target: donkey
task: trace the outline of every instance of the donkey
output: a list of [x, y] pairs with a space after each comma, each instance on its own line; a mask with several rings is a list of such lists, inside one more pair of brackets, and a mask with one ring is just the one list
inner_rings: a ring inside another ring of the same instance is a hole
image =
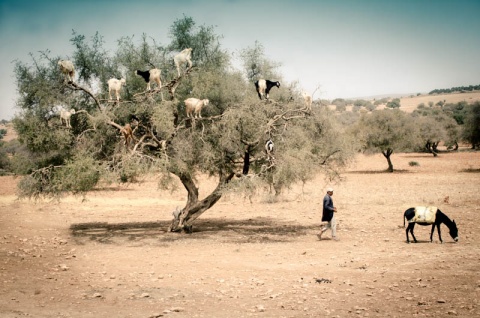
[[409, 231], [412, 236], [415, 243], [418, 243], [414, 235], [413, 230], [416, 223], [420, 225], [425, 226], [432, 225], [430, 237], [430, 241], [433, 242], [433, 235], [435, 227], [437, 227], [439, 239], [442, 244], [443, 242], [441, 236], [440, 224], [443, 223], [449, 228], [449, 234], [456, 243], [458, 240], [458, 231], [457, 226], [454, 220], [450, 220], [449, 217], [442, 212], [437, 208], [432, 208], [435, 212], [434, 216], [434, 220], [428, 221], [421, 221], [416, 218], [417, 215], [416, 210], [418, 208], [427, 210], [431, 207], [422, 207], [412, 208], [414, 207], [407, 209], [404, 213], [404, 228], [405, 226], [405, 218], [409, 223], [406, 232], [407, 243], [410, 243], [409, 236]]

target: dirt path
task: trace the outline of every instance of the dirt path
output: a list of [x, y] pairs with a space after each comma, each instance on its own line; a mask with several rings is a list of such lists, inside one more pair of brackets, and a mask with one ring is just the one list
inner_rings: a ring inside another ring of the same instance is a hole
[[[183, 190], [174, 193], [158, 191], [154, 182], [122, 187], [112, 187], [93, 192], [85, 198], [67, 197], [58, 202], [17, 201], [14, 192], [16, 178], [0, 177], [0, 317], [291, 317], [451, 317], [478, 317], [480, 293], [480, 244], [478, 219], [480, 211], [480, 152], [442, 153], [437, 159], [427, 154], [394, 154], [392, 159], [397, 173], [383, 173], [387, 162], [380, 156], [360, 157], [335, 186], [334, 202], [338, 209], [338, 241], [317, 239], [321, 203], [327, 184], [321, 176], [304, 186], [294, 187], [273, 204], [268, 193], [260, 193], [252, 202], [236, 195], [226, 195], [195, 224], [192, 235], [166, 233], [172, 211], [184, 202]], [[436, 205], [459, 225], [460, 243], [454, 244], [446, 227], [442, 225], [443, 244], [438, 243], [438, 234], [434, 233], [434, 243], [429, 243], [430, 227], [415, 227], [418, 244], [406, 244], [402, 216], [406, 208], [420, 204]], [[203, 180], [208, 190], [214, 186], [212, 180]], [[409, 166], [414, 160], [419, 166]]]

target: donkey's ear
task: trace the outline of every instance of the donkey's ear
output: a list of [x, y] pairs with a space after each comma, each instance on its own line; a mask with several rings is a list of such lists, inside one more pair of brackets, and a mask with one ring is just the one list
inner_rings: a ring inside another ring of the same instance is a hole
[[456, 224], [455, 221], [456, 220], [452, 220], [453, 223]]

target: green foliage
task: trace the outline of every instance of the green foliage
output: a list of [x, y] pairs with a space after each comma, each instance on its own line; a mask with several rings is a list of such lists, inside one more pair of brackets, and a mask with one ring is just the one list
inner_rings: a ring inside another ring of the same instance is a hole
[[388, 102], [387, 101], [386, 107], [389, 108], [395, 109], [396, 108], [400, 108], [401, 104], [400, 106], [400, 99], [398, 98], [394, 98], [394, 99]]
[[408, 164], [413, 167], [414, 166], [419, 166], [419, 163], [415, 161], [410, 161]]
[[240, 51], [240, 57], [243, 63], [243, 67], [245, 71], [245, 75], [249, 82], [253, 83], [260, 79], [280, 80], [280, 77], [276, 70], [281, 64], [276, 62], [272, 62], [265, 57], [265, 50], [263, 46], [259, 41], [255, 41], [254, 46], [244, 49]]
[[473, 149], [480, 147], [480, 102], [476, 101], [472, 106], [468, 108], [465, 118], [465, 122], [462, 134], [462, 139], [470, 143]]
[[387, 98], [383, 98], [381, 99], [375, 100], [374, 105], [377, 106], [381, 105], [386, 104], [389, 102], [390, 98], [386, 97]]
[[[144, 34], [140, 39], [122, 36], [114, 53], [107, 52], [103, 47], [103, 38], [97, 34], [89, 40], [84, 36], [74, 33], [71, 41], [75, 48], [73, 60], [78, 76], [78, 82], [65, 84], [56, 64], [59, 59], [45, 52], [31, 65], [18, 61], [16, 68], [17, 83], [21, 94], [19, 105], [22, 111], [13, 121], [24, 149], [15, 156], [15, 170], [30, 174], [20, 183], [21, 194], [30, 197], [48, 195], [57, 196], [66, 193], [84, 193], [94, 188], [100, 182], [135, 182], [148, 175], [158, 175], [160, 187], [176, 186], [172, 176], [177, 176], [188, 190], [188, 206], [193, 205], [198, 189], [194, 179], [201, 172], [215, 177], [219, 180], [218, 194], [235, 184], [250, 193], [262, 183], [272, 185], [278, 193], [295, 182], [306, 182], [321, 170], [334, 179], [338, 174], [338, 169], [346, 164], [353, 155], [353, 140], [348, 137], [327, 108], [319, 108], [313, 112], [306, 112], [302, 102], [290, 98], [300, 94], [295, 84], [282, 83], [282, 87], [271, 93], [275, 101], [260, 101], [251, 82], [258, 76], [280, 79], [277, 69], [278, 65], [265, 58], [263, 47], [257, 41], [254, 48], [243, 49], [244, 70], [232, 70], [228, 52], [223, 50], [213, 27], [199, 26], [188, 16], [174, 22], [170, 30], [171, 44], [162, 45]], [[161, 68], [163, 87], [161, 91], [146, 92], [144, 80], [133, 74], [136, 69], [146, 70], [153, 67]], [[178, 78], [171, 57], [177, 52], [188, 47], [193, 48], [193, 68]], [[120, 104], [107, 101], [106, 80], [111, 77], [126, 77], [126, 83]], [[202, 110], [202, 119], [186, 118], [184, 100], [190, 97], [209, 99], [210, 103]], [[250, 175], [255, 176], [255, 182], [236, 182], [224, 187], [233, 175], [241, 175], [246, 150], [250, 156]], [[76, 109], [76, 114], [72, 116], [72, 129], [62, 125], [55, 110], [58, 105]], [[273, 158], [266, 155], [264, 148], [265, 141], [271, 138], [275, 143]], [[133, 128], [133, 142], [127, 144], [124, 133], [126, 123]]]
[[415, 129], [409, 116], [403, 112], [397, 109], [394, 110], [386, 109], [374, 111], [370, 114], [366, 114], [361, 117], [357, 124], [353, 129], [354, 133], [363, 145], [362, 149], [367, 153], [375, 153], [388, 150], [393, 150], [397, 152], [413, 150], [414, 133]]
[[470, 86], [465, 86], [455, 87], [444, 89], [435, 89], [429, 92], [429, 95], [436, 94], [442, 94], [456, 92], [465, 92], [469, 91], [480, 90], [480, 85], [468, 85]]

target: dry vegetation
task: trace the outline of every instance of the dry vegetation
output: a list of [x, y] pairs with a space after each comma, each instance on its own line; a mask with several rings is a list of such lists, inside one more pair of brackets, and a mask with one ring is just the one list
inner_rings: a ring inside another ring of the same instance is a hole
[[[430, 95], [426, 94], [417, 96], [415, 95], [399, 97], [400, 101], [400, 109], [408, 113], [412, 112], [416, 109], [418, 105], [422, 104], [428, 106], [430, 101], [435, 104], [439, 102], [451, 103], [455, 104], [460, 102], [465, 101], [470, 104], [472, 104], [477, 101], [480, 101], [480, 92], [476, 91], [475, 92], [457, 93], [446, 94]], [[379, 105], [376, 109], [380, 110], [385, 108], [386, 105]], [[330, 105], [329, 107], [334, 110], [337, 107], [334, 105]], [[352, 110], [353, 106], [347, 106], [347, 110]]]
[[[171, 211], [184, 204], [185, 191], [169, 192], [158, 191], [153, 180], [128, 186], [106, 187], [90, 193], [84, 202], [80, 197], [65, 197], [59, 202], [17, 200], [14, 191], [18, 178], [0, 177], [0, 317], [8, 317], [337, 317], [357, 316], [384, 317], [478, 317], [480, 313], [479, 223], [480, 153], [464, 151], [453, 153], [443, 153], [437, 158], [424, 154], [393, 154], [396, 173], [384, 173], [386, 162], [383, 156], [359, 157], [335, 186], [334, 201], [338, 208], [340, 242], [317, 239], [321, 202], [327, 185], [321, 176], [303, 186], [297, 185], [273, 204], [268, 193], [262, 192], [252, 201], [236, 195], [226, 195], [195, 224], [193, 235], [165, 233], [171, 218]], [[417, 226], [415, 231], [419, 244], [406, 244], [402, 218], [404, 209], [417, 204], [436, 205], [459, 225], [460, 243], [453, 243], [446, 227], [442, 225], [444, 244], [439, 244], [436, 232], [433, 245], [428, 242], [430, 228]], [[409, 166], [414, 160], [419, 166]]]

